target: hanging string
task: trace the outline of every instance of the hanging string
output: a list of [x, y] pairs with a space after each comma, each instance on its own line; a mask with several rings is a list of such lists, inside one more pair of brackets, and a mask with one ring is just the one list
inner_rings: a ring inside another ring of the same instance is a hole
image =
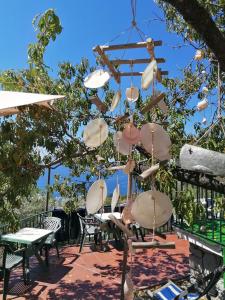
[[[153, 229], [152, 236], [152, 240], [153, 242], [155, 238], [155, 234], [156, 218], [156, 208], [155, 197], [153, 197]], [[152, 132], [152, 157], [151, 166], [155, 165], [154, 164], [154, 130], [150, 131]], [[155, 189], [155, 185], [154, 187], [155, 182], [154, 179], [154, 175], [152, 175], [151, 178], [151, 187], [153, 192]]]

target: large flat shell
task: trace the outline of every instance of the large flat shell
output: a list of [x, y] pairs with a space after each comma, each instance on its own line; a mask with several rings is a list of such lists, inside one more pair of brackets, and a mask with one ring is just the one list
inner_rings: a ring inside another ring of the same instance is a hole
[[122, 133], [122, 135], [125, 141], [130, 145], [138, 144], [140, 140], [140, 130], [136, 128], [133, 124], [134, 123], [127, 123], [129, 124], [125, 124], [124, 129]]
[[157, 71], [157, 64], [156, 60], [152, 60], [148, 65], [142, 75], [141, 81], [141, 85], [143, 90], [147, 90], [152, 82], [153, 82], [154, 77]]
[[97, 118], [99, 119], [95, 119], [89, 122], [85, 128], [83, 134], [83, 140], [86, 146], [91, 148], [95, 148], [101, 145], [105, 141], [108, 136], [108, 126], [106, 122], [101, 118]]
[[105, 72], [102, 68], [91, 73], [86, 77], [85, 77], [84, 81], [84, 85], [87, 89], [88, 88], [94, 89], [102, 87], [107, 83], [110, 78], [110, 74], [106, 71]]
[[116, 206], [118, 202], [120, 195], [120, 188], [119, 184], [117, 184], [113, 192], [111, 203], [111, 212], [114, 212]]
[[113, 138], [115, 147], [116, 147], [117, 152], [118, 152], [124, 155], [129, 155], [130, 150], [130, 146], [124, 139], [122, 135], [122, 133], [123, 132], [119, 131], [115, 133]]
[[86, 205], [87, 213], [89, 214], [93, 214], [97, 212], [104, 204], [105, 200], [107, 196], [107, 188], [106, 183], [104, 180], [100, 179], [100, 180], [95, 181], [91, 186], [88, 191], [86, 199]]
[[141, 141], [146, 151], [150, 153], [156, 158], [160, 160], [166, 160], [170, 158], [169, 151], [171, 144], [170, 138], [166, 131], [159, 125], [155, 123], [148, 123], [144, 125], [143, 125], [140, 132], [141, 137]]
[[[136, 222], [140, 224], [142, 227], [150, 229], [157, 228], [161, 226], [167, 222], [170, 218], [172, 214], [172, 203], [167, 195], [158, 191], [154, 190], [155, 191], [147, 191], [140, 194], [133, 203], [131, 212]], [[155, 200], [155, 212], [154, 209], [154, 198]]]
[[137, 87], [131, 86], [131, 87], [126, 89], [126, 96], [128, 101], [133, 102], [137, 101], [139, 96], [139, 89]]
[[119, 89], [114, 95], [113, 99], [112, 100], [110, 111], [113, 112], [117, 106], [121, 98], [121, 92]]

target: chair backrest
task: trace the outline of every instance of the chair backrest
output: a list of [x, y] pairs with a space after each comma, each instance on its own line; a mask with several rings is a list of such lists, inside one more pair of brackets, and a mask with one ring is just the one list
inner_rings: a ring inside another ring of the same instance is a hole
[[56, 217], [47, 217], [45, 218], [44, 219], [42, 225], [44, 229], [52, 230], [55, 234], [61, 227], [61, 219]]

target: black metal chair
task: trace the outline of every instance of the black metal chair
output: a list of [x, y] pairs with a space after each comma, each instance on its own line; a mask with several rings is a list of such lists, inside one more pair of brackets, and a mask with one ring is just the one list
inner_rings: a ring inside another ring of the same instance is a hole
[[8, 244], [0, 242], [0, 268], [1, 274], [3, 278], [3, 300], [6, 300], [10, 275], [11, 270], [18, 266], [18, 265], [22, 264], [23, 270], [24, 282], [26, 285], [25, 266], [25, 253], [24, 249], [21, 249], [14, 251]]
[[101, 233], [100, 226], [98, 222], [93, 219], [95, 218], [87, 217], [82, 217], [78, 212], [77, 214], [79, 218], [80, 226], [80, 246], [79, 253], [81, 253], [86, 237], [88, 236], [89, 240], [89, 242], [91, 241], [91, 237], [95, 237], [94, 238], [95, 245], [99, 244], [102, 245], [102, 238]]
[[57, 253], [58, 259], [59, 257], [59, 252], [58, 245], [56, 237], [56, 233], [60, 230], [61, 226], [61, 219], [56, 217], [45, 217], [41, 225], [42, 228], [53, 231], [53, 233], [49, 235], [44, 244], [45, 252], [46, 263], [48, 266], [48, 257], [49, 249], [54, 246], [55, 246]]

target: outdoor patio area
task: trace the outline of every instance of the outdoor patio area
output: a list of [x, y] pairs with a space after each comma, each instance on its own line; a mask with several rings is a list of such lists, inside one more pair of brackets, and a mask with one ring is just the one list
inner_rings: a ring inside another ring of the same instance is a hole
[[[90, 245], [85, 245], [81, 254], [79, 254], [79, 247], [74, 245], [68, 245], [60, 248], [60, 257], [59, 261], [53, 248], [50, 253], [50, 264], [47, 272], [43, 272], [34, 256], [31, 260], [31, 284], [27, 286], [23, 285], [22, 272], [22, 267], [12, 271], [9, 286], [9, 291], [7, 299], [37, 299], [41, 300], [48, 299], [101, 299], [105, 300], [110, 299], [120, 299], [121, 266], [123, 254], [122, 249], [116, 249], [114, 244], [110, 243], [110, 251], [106, 252], [94, 252], [90, 249]], [[136, 250], [136, 252], [132, 257], [132, 278], [136, 288], [142, 286], [151, 286], [157, 283], [168, 281], [170, 279], [176, 279], [185, 276], [189, 274], [189, 266], [188, 262], [189, 248], [188, 242], [177, 238], [175, 234], [167, 234], [166, 241], [175, 241], [176, 246], [175, 249], [160, 249]], [[150, 236], [146, 236], [146, 241], [150, 241]], [[131, 260], [127, 260], [129, 265]], [[2, 281], [0, 287], [2, 290]]]

